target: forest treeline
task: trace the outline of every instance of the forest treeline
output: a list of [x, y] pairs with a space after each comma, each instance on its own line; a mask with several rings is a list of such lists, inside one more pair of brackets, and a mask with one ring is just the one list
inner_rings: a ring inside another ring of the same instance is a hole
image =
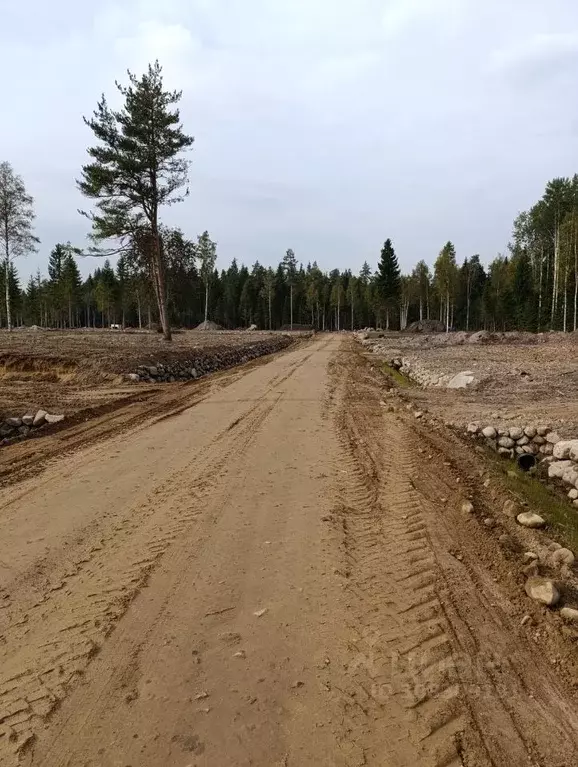
[[[315, 262], [304, 265], [290, 248], [275, 266], [239, 265], [234, 258], [227, 270], [217, 268], [217, 245], [207, 231], [192, 239], [184, 232], [164, 226], [158, 214], [162, 206], [182, 201], [179, 191], [187, 183], [189, 163], [181, 156], [194, 142], [182, 130], [176, 105], [182, 94], [163, 90], [161, 69], [157, 61], [140, 80], [129, 72], [130, 86], [118, 86], [126, 102], [122, 111], [112, 112], [103, 96], [90, 120], [84, 120], [98, 142], [87, 150], [91, 161], [83, 167], [78, 189], [94, 202], [95, 210], [84, 214], [91, 222], [94, 248], [83, 252], [69, 242], [54, 244], [44, 273], [40, 271], [21, 285], [14, 258], [37, 250], [38, 241], [33, 232], [34, 208], [23, 182], [8, 162], [0, 162], [0, 237], [2, 251], [0, 327], [37, 324], [46, 327], [105, 327], [115, 323], [138, 328], [159, 324], [168, 340], [171, 326], [194, 327], [207, 318], [228, 329], [253, 325], [273, 329], [294, 324], [309, 325], [324, 331], [374, 326], [404, 329], [411, 321], [428, 318], [442, 321], [447, 329], [530, 330], [576, 330], [578, 306], [578, 175], [549, 181], [539, 202], [516, 218], [508, 251], [484, 267], [478, 254], [458, 259], [453, 243], [448, 241], [435, 257], [419, 261], [409, 274], [402, 274], [392, 241], [388, 238], [372, 264], [364, 263], [358, 274], [349, 269], [322, 271]], [[77, 264], [84, 254], [103, 254], [102, 265], [83, 280]], [[106, 251], [101, 244], [116, 243]]]

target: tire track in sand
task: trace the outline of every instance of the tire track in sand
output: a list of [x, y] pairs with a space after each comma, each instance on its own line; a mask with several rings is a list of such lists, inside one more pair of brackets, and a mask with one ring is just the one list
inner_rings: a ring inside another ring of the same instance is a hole
[[351, 764], [377, 764], [392, 767], [457, 767], [461, 766], [459, 734], [464, 728], [459, 702], [459, 685], [454, 673], [451, 640], [436, 591], [436, 567], [423, 516], [422, 501], [411, 480], [411, 455], [404, 445], [402, 429], [388, 422], [386, 444], [380, 405], [351, 390], [351, 370], [337, 365], [333, 373], [342, 377], [335, 420], [344, 459], [337, 469], [341, 478], [335, 512], [341, 534], [352, 631], [355, 638], [351, 645], [352, 658], [348, 671], [350, 683], [343, 693], [343, 705], [350, 724], [344, 747], [351, 751]]
[[[334, 417], [345, 460], [337, 469], [342, 475], [335, 512], [339, 525], [352, 629], [357, 634], [351, 646], [350, 683], [342, 694], [347, 721], [345, 745], [364, 743], [363, 758], [350, 764], [372, 764], [390, 767], [513, 767], [521, 764], [536, 767], [571, 767], [578, 752], [578, 724], [574, 700], [565, 690], [550, 664], [510, 624], [495, 602], [498, 587], [476, 558], [474, 569], [468, 569], [450, 553], [457, 548], [452, 529], [454, 513], [434, 499], [447, 496], [460, 503], [454, 477], [420, 464], [413, 426], [402, 417], [384, 412], [380, 404], [379, 383], [359, 354], [344, 353], [337, 361], [332, 372], [338, 393]], [[464, 556], [469, 560], [467, 539], [461, 540]]]
[[[279, 391], [274, 397], [256, 402], [239, 420], [237, 427], [225, 443], [216, 437], [203, 456], [171, 475], [153, 490], [148, 499], [117, 519], [83, 557], [71, 560], [59, 578], [33, 603], [13, 592], [2, 610], [2, 623], [7, 624], [0, 636], [0, 764], [4, 767], [18, 764], [20, 755], [33, 743], [36, 732], [82, 674], [91, 659], [147, 581], [153, 569], [175, 540], [183, 536], [203, 512], [205, 504], [226, 466], [245, 450], [283, 394]], [[268, 386], [266, 391], [273, 394], [275, 387]]]

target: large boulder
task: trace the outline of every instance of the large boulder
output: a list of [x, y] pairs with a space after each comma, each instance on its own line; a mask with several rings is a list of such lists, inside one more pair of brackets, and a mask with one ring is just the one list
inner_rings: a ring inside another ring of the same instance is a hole
[[43, 426], [46, 421], [47, 412], [43, 410], [38, 410], [35, 415], [33, 421], [33, 427], [37, 428]]
[[554, 445], [553, 452], [554, 457], [560, 460], [571, 458], [573, 453], [578, 456], [578, 440], [561, 440]]
[[464, 371], [457, 374], [451, 378], [447, 385], [447, 389], [464, 389], [475, 381], [475, 377], [473, 371]]
[[50, 424], [54, 424], [62, 422], [64, 420], [65, 416], [61, 414], [57, 415], [58, 414], [51, 414], [47, 413], [45, 417], [47, 423]]
[[492, 426], [486, 426], [482, 431], [482, 435], [486, 438], [491, 439], [495, 439], [497, 435], [496, 429]]
[[548, 468], [548, 476], [551, 478], [557, 478], [561, 479], [565, 471], [573, 467], [573, 462], [569, 460], [562, 461], [555, 461], [551, 463]]

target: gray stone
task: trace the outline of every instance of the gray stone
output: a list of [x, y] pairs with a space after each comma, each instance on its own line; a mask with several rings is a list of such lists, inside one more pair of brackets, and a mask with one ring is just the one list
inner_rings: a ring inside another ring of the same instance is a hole
[[140, 380], [140, 375], [137, 373], [129, 373], [127, 376], [128, 380], [132, 381], [133, 382], [139, 382]]
[[565, 470], [562, 475], [562, 480], [567, 484], [571, 485], [575, 485], [576, 481], [578, 478], [578, 467], [574, 465]]
[[546, 441], [544, 437], [537, 435], [533, 438], [533, 443], [540, 446], [540, 445], [544, 445]]
[[529, 439], [533, 439], [537, 436], [537, 431], [536, 427], [532, 426], [528, 426], [524, 429], [524, 433]]
[[574, 448], [574, 454], [578, 454], [578, 440], [563, 440], [558, 442], [554, 445], [553, 452], [554, 457], [560, 460], [567, 459], [571, 457], [571, 452]]
[[516, 502], [510, 499], [505, 502], [502, 510], [505, 515], [511, 517], [515, 517], [518, 510], [518, 506]]
[[32, 413], [27, 413], [22, 417], [22, 421], [24, 425], [29, 427], [33, 425], [34, 419], [34, 414]]
[[490, 529], [495, 527], [496, 523], [494, 519], [490, 517], [488, 517], [483, 520], [484, 525]]
[[497, 435], [496, 429], [492, 426], [486, 426], [482, 431], [482, 435], [486, 438], [491, 439], [495, 439]]
[[578, 609], [571, 608], [567, 607], [563, 607], [560, 611], [560, 614], [563, 619], [569, 622], [578, 623]]
[[151, 366], [147, 368], [149, 375], [154, 378], [158, 376], [159, 374], [159, 369], [155, 366]]
[[46, 421], [46, 417], [47, 413], [43, 410], [38, 410], [34, 417], [33, 422], [33, 427], [37, 428], [43, 426]]
[[451, 378], [447, 385], [447, 389], [460, 389], [465, 388], [469, 385], [475, 380], [473, 372], [469, 371], [466, 371], [459, 373], [452, 378]]
[[557, 604], [560, 598], [560, 594], [556, 586], [552, 580], [536, 576], [532, 576], [526, 581], [525, 590], [528, 596], [541, 603], [548, 606], [553, 606]]
[[47, 413], [45, 417], [47, 423], [50, 424], [54, 424], [62, 422], [64, 420], [65, 416], [61, 414], [60, 415], [52, 414]]
[[522, 438], [524, 435], [523, 429], [519, 427], [514, 427], [510, 428], [509, 433], [510, 438], [516, 441]]
[[498, 445], [501, 447], [505, 448], [510, 449], [514, 448], [515, 444], [514, 440], [507, 436], [503, 436], [505, 437], [501, 437], [498, 441]]
[[555, 432], [550, 432], [546, 434], [546, 438], [547, 442], [553, 445], [560, 441], [560, 439], [559, 435]]
[[572, 462], [568, 460], [564, 461], [555, 461], [551, 463], [548, 468], [548, 476], [551, 478], [557, 478], [561, 479], [565, 471], [573, 466]]
[[478, 424], [474, 423], [469, 423], [466, 430], [468, 434], [477, 434], [479, 429], [479, 428]]
[[538, 556], [535, 552], [527, 551], [529, 552], [525, 552], [522, 558], [523, 564], [527, 564], [533, 561], [538, 560]]
[[574, 500], [578, 498], [578, 489], [574, 488], [568, 492], [568, 496], [570, 500]]
[[544, 519], [537, 514], [530, 512], [524, 512], [517, 515], [516, 519], [519, 524], [525, 527], [536, 529], [543, 528], [546, 524]]
[[511, 458], [509, 459], [513, 458], [513, 450], [502, 447], [498, 447], [498, 454], [504, 457]]
[[545, 437], [548, 432], [549, 432], [549, 428], [545, 426], [538, 426], [536, 430], [538, 436]]
[[23, 426], [19, 427], [18, 431], [22, 436], [27, 437], [30, 432], [30, 427], [26, 425], [21, 425]]
[[474, 508], [473, 504], [469, 501], [465, 501], [462, 505], [461, 510], [465, 513], [472, 513], [474, 512]]
[[528, 445], [529, 441], [528, 437], [524, 435], [524, 436], [517, 440], [517, 444], [520, 448], [521, 447]]
[[553, 451], [553, 445], [549, 443], [546, 443], [540, 447], [540, 453], [544, 454], [545, 455], [552, 455]]
[[570, 567], [574, 564], [575, 558], [574, 553], [570, 550], [566, 548], [560, 548], [552, 553], [551, 558], [553, 562], [557, 565], [566, 565]]
[[5, 419], [5, 424], [13, 428], [19, 428], [23, 423], [22, 418], [18, 417], [10, 417]]

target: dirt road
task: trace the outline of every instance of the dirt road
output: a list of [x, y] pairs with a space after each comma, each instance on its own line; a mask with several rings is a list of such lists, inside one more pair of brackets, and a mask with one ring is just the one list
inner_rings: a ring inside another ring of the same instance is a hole
[[[257, 365], [159, 395], [157, 416], [151, 403], [116, 421], [119, 431], [80, 424], [65, 456], [58, 456], [58, 441], [1, 457], [17, 468], [17, 482], [0, 491], [0, 764], [84, 767], [377, 766], [382, 767], [519, 766], [571, 767], [578, 752], [577, 699], [562, 669], [569, 657], [554, 636], [543, 646], [519, 619], [528, 610], [506, 557], [460, 508], [463, 495], [475, 488], [435, 444], [424, 461], [421, 437], [405, 413], [387, 412], [380, 402], [380, 380], [348, 338], [322, 337]], [[25, 477], [27, 462], [39, 471]]]

